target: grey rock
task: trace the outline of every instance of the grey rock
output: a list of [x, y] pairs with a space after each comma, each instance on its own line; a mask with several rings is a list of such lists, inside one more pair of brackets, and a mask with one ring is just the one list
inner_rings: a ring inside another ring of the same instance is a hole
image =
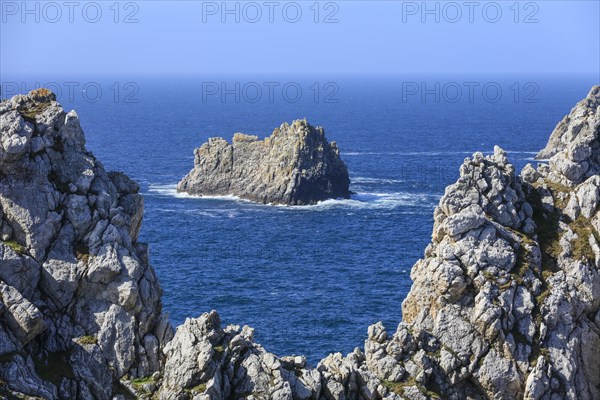
[[296, 120], [290, 126], [286, 123], [275, 129], [271, 136], [261, 141], [255, 136], [236, 133], [231, 144], [221, 138], [212, 138], [195, 151], [194, 167], [190, 172], [178, 185], [177, 190], [194, 195], [232, 195], [262, 203], [294, 205], [313, 204], [320, 201], [332, 198], [346, 198], [350, 197], [348, 171], [340, 156], [336, 143], [327, 141], [322, 128], [315, 128], [303, 120]]
[[[133, 377], [161, 370], [161, 350], [172, 335], [172, 329], [161, 312], [160, 289], [146, 258], [137, 257], [145, 246], [136, 242], [144, 207], [136, 184], [122, 174], [109, 174], [85, 147], [85, 139], [76, 111], [65, 113], [51, 92], [41, 89], [0, 102], [0, 224], [2, 236], [0, 246], [0, 349], [5, 354], [0, 361], [0, 380], [7, 383], [1, 389], [24, 396], [36, 396], [48, 399], [67, 398], [112, 399], [113, 384], [125, 375]], [[47, 371], [43, 379], [37, 374], [44, 363], [59, 371]], [[61, 378], [44, 380], [58, 373], [65, 375]]]
[[480, 227], [484, 224], [486, 220], [483, 214], [483, 211], [479, 205], [474, 204], [450, 216], [444, 221], [445, 225], [444, 230], [451, 236], [456, 236]]
[[[577, 140], [579, 136], [586, 136], [593, 135], [594, 130], [597, 129], [597, 110], [600, 105], [600, 86], [594, 86], [591, 90], [586, 98], [582, 100], [572, 109], [570, 113], [559, 122], [552, 133], [545, 148], [537, 154], [536, 158], [541, 159], [549, 159], [556, 154], [566, 148], [568, 144]], [[588, 157], [584, 155], [579, 156], [579, 151], [575, 150], [577, 160], [578, 162]], [[586, 154], [589, 150], [583, 150]]]
[[42, 314], [38, 308], [22, 296], [20, 292], [13, 287], [6, 284], [0, 280], [0, 298], [5, 309], [2, 314], [2, 318], [6, 321], [8, 327], [20, 341], [24, 345], [28, 343], [46, 329]]
[[549, 179], [557, 183], [571, 187], [580, 183], [590, 177], [600, 173], [599, 145], [600, 117], [600, 86], [594, 86], [586, 98], [578, 103], [556, 128], [551, 137], [546, 147], [538, 156], [545, 158], [550, 158], [549, 163], [550, 174]]

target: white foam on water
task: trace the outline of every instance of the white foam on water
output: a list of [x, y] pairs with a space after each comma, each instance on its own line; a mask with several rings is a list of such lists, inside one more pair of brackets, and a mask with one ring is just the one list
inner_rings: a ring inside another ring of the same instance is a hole
[[405, 152], [342, 152], [342, 156], [352, 156], [375, 155], [388, 155], [411, 156], [429, 156], [452, 155], [472, 154], [480, 150], [475, 150], [473, 151], [427, 151]]
[[148, 190], [149, 193], [166, 196], [173, 197], [183, 198], [190, 197], [187, 193], [181, 193], [176, 191], [177, 184], [158, 185], [154, 184], [150, 184]]
[[346, 208], [353, 209], [393, 209], [399, 207], [417, 207], [430, 208], [436, 205], [439, 195], [424, 194], [420, 194], [401, 192], [386, 193], [378, 192], [371, 192], [369, 193], [359, 193], [351, 195], [351, 199], [330, 199], [319, 202], [315, 205], [295, 206], [290, 206], [278, 205], [278, 207], [289, 208], [295, 210], [315, 210], [342, 209]]
[[248, 200], [239, 198], [238, 196], [230, 195], [193, 195], [183, 192], [177, 192], [177, 184], [156, 185], [150, 184], [148, 190], [149, 193], [153, 193], [164, 196], [180, 198], [208, 199], [223, 200], [231, 200], [245, 202], [249, 202]]
[[549, 161], [549, 159], [538, 159], [534, 157], [525, 157], [527, 158], [523, 158], [522, 160], [531, 162], [548, 163]]
[[152, 211], [165, 213], [188, 214], [198, 216], [213, 218], [234, 218], [243, 217], [239, 211], [235, 209], [200, 209], [178, 208], [157, 208]]
[[[330, 199], [319, 202], [313, 205], [290, 206], [284, 205], [264, 205], [257, 203], [231, 195], [217, 196], [195, 196], [184, 193], [177, 192], [175, 183], [168, 185], [150, 185], [148, 191], [149, 193], [162, 196], [181, 198], [205, 199], [249, 203], [261, 207], [275, 207], [280, 210], [284, 209], [289, 210], [311, 210], [346, 209], [358, 210], [363, 209], [392, 209], [403, 206], [410, 207], [417, 207], [430, 208], [436, 205], [440, 195], [421, 193], [395, 192], [365, 192], [353, 194], [350, 199]], [[210, 216], [214, 216], [206, 210], [182, 210], [173, 210], [173, 212], [185, 212]], [[232, 210], [222, 210], [228, 211], [231, 216], [238, 215]], [[171, 212], [171, 209], [167, 210], [162, 210]]]
[[366, 177], [354, 177], [352, 178], [351, 179], [351, 183], [362, 184], [392, 184], [405, 182], [403, 180], [397, 179], [378, 178]]
[[530, 151], [512, 150], [505, 150], [506, 152], [510, 154], [510, 153], [517, 154], [532, 154], [534, 155], [539, 153], [539, 151]]

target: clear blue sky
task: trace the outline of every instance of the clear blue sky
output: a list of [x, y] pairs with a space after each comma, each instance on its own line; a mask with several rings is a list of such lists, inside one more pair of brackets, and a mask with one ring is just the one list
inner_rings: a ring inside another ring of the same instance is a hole
[[[495, 22], [497, 7], [481, 1], [471, 10], [458, 0], [459, 7], [445, 6], [448, 2], [425, 2], [432, 9], [439, 7], [438, 15], [422, 13], [422, 2], [382, 1], [354, 1], [320, 2], [317, 24], [313, 1], [300, 1], [291, 6], [282, 1], [270, 8], [261, 0], [243, 9], [245, 2], [227, 2], [229, 8], [239, 7], [240, 22], [236, 24], [234, 14], [222, 15], [222, 2], [180, 1], [140, 1], [119, 3], [119, 14], [115, 15], [114, 1], [97, 1], [103, 14], [96, 23], [85, 21], [96, 19], [96, 7], [88, 7], [84, 16], [83, 2], [71, 10], [65, 6], [60, 6], [61, 18], [48, 1], [27, 3], [32, 13], [23, 15], [22, 2], [1, 0], [2, 13], [0, 62], [1, 74], [95, 74], [100, 73], [165, 74], [229, 73], [233, 74], [308, 73], [361, 73], [384, 74], [407, 73], [529, 73], [598, 74], [600, 67], [600, 18], [599, 1], [552, 1], [518, 2], [518, 16], [512, 1], [497, 1], [503, 15]], [[325, 16], [333, 14], [338, 23], [324, 23]], [[302, 14], [299, 21], [291, 24], [298, 8], [299, 4]], [[256, 23], [247, 22], [256, 18], [257, 10], [256, 4], [262, 15]], [[127, 15], [138, 22], [124, 24]]]

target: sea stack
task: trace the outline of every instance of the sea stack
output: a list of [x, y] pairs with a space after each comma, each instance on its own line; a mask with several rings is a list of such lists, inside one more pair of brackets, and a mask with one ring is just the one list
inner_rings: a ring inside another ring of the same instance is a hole
[[284, 123], [268, 137], [261, 141], [255, 136], [238, 133], [234, 134], [231, 144], [222, 138], [211, 138], [199, 148], [194, 151], [194, 168], [182, 179], [176, 190], [193, 195], [208, 196], [213, 195], [231, 195], [265, 204], [306, 205], [329, 199], [350, 197], [348, 169], [340, 157], [340, 153], [335, 141], [330, 142], [326, 140], [323, 128], [311, 126], [306, 120], [295, 120], [292, 124]]

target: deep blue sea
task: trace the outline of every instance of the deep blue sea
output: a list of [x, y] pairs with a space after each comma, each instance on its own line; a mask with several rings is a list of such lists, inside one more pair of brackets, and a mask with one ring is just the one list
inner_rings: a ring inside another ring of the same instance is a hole
[[[62, 87], [61, 100], [65, 109], [77, 109], [87, 136], [87, 146], [109, 170], [121, 170], [140, 182], [145, 199], [145, 217], [140, 240], [150, 243], [151, 260], [164, 290], [163, 303], [174, 324], [216, 308], [225, 324], [247, 324], [255, 328], [255, 340], [277, 355], [306, 354], [312, 365], [332, 351], [346, 353], [363, 344], [369, 325], [381, 320], [393, 332], [401, 319], [401, 304], [411, 286], [410, 270], [429, 242], [432, 228], [432, 213], [445, 187], [456, 180], [461, 162], [475, 151], [491, 152], [495, 143], [506, 149], [519, 170], [542, 148], [555, 125], [597, 83], [598, 77], [533, 77], [529, 76], [481, 77], [356, 76], [252, 77], [111, 77], [60, 78], [2, 77], [2, 82], [24, 84], [27, 91], [37, 82]], [[314, 206], [298, 207], [265, 206], [228, 198], [192, 198], [175, 194], [175, 184], [193, 167], [193, 150], [213, 135], [230, 139], [235, 131], [266, 137], [283, 122], [306, 117], [311, 124], [324, 126], [327, 139], [336, 140], [351, 174], [351, 189], [357, 193], [349, 200], [330, 200]], [[14, 88], [3, 86], [4, 98]], [[100, 86], [102, 96], [93, 93]]]

